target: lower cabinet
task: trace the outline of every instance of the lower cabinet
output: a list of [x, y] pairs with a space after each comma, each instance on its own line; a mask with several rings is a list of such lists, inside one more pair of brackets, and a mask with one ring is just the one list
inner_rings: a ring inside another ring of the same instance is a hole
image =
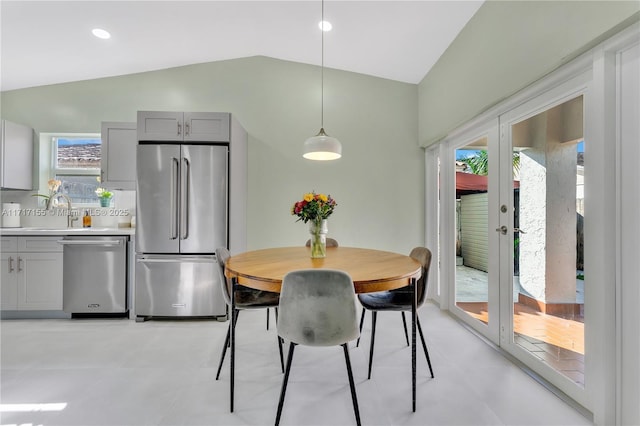
[[62, 247], [56, 241], [61, 237], [2, 237], [2, 256], [0, 289], [1, 309], [6, 310], [62, 310], [63, 280], [63, 256]]
[[17, 275], [16, 271], [17, 263], [17, 253], [6, 253], [3, 249], [1, 257], [0, 290], [0, 301], [2, 310], [17, 309]]

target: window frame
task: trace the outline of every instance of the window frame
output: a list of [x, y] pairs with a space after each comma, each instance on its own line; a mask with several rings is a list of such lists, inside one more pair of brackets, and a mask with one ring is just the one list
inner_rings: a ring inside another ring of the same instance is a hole
[[[51, 133], [47, 135], [49, 142], [48, 146], [50, 151], [47, 177], [45, 181], [49, 179], [58, 179], [58, 176], [77, 176], [81, 177], [88, 176], [94, 176], [97, 178], [101, 176], [101, 164], [102, 158], [100, 158], [100, 163], [97, 169], [87, 168], [78, 168], [58, 167], [58, 139], [98, 139], [102, 148], [102, 141], [100, 133]], [[74, 207], [100, 207], [99, 199], [93, 202], [80, 202], [72, 199], [72, 203]], [[46, 182], [43, 188], [47, 188]]]

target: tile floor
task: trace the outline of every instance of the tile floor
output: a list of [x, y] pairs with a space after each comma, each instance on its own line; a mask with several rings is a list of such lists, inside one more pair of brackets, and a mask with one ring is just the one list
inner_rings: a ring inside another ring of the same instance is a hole
[[[219, 355], [228, 323], [209, 321], [151, 321], [139, 324], [129, 320], [5, 320], [0, 324], [1, 342], [0, 425], [254, 425], [273, 424], [282, 377], [279, 364], [275, 330], [265, 331], [265, 312], [242, 312], [237, 330], [236, 412], [229, 413], [229, 374], [227, 361], [219, 382], [214, 379]], [[410, 349], [405, 345], [400, 316], [396, 313], [379, 314], [373, 378], [366, 380], [369, 337], [368, 322], [359, 348], [349, 345], [363, 425], [588, 425], [593, 423], [550, 392], [436, 306], [427, 303], [420, 311], [436, 378], [430, 379], [423, 352], [418, 351], [417, 412], [411, 413]], [[355, 425], [341, 348], [318, 348], [300, 347], [296, 350], [281, 425]], [[32, 407], [26, 404], [52, 404]]]

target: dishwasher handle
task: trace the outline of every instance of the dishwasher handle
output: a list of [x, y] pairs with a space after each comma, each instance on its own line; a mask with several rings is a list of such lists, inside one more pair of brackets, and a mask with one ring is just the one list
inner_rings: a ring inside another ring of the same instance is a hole
[[186, 256], [182, 256], [179, 258], [164, 258], [144, 257], [140, 257], [136, 259], [136, 263], [210, 263], [215, 262], [215, 257], [211, 256], [206, 257], [198, 256], [192, 256], [194, 257]]
[[81, 245], [102, 246], [113, 246], [120, 245], [122, 241], [120, 240], [66, 240], [57, 240], [57, 243], [61, 245]]

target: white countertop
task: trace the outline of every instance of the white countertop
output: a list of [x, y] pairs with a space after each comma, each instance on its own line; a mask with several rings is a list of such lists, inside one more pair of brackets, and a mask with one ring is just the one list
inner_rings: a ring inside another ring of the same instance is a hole
[[109, 228], [105, 227], [73, 228], [57, 228], [35, 227], [16, 227], [12, 228], [0, 228], [0, 236], [27, 236], [42, 235], [49, 236], [72, 235], [127, 235], [131, 236], [135, 235], [135, 228]]

